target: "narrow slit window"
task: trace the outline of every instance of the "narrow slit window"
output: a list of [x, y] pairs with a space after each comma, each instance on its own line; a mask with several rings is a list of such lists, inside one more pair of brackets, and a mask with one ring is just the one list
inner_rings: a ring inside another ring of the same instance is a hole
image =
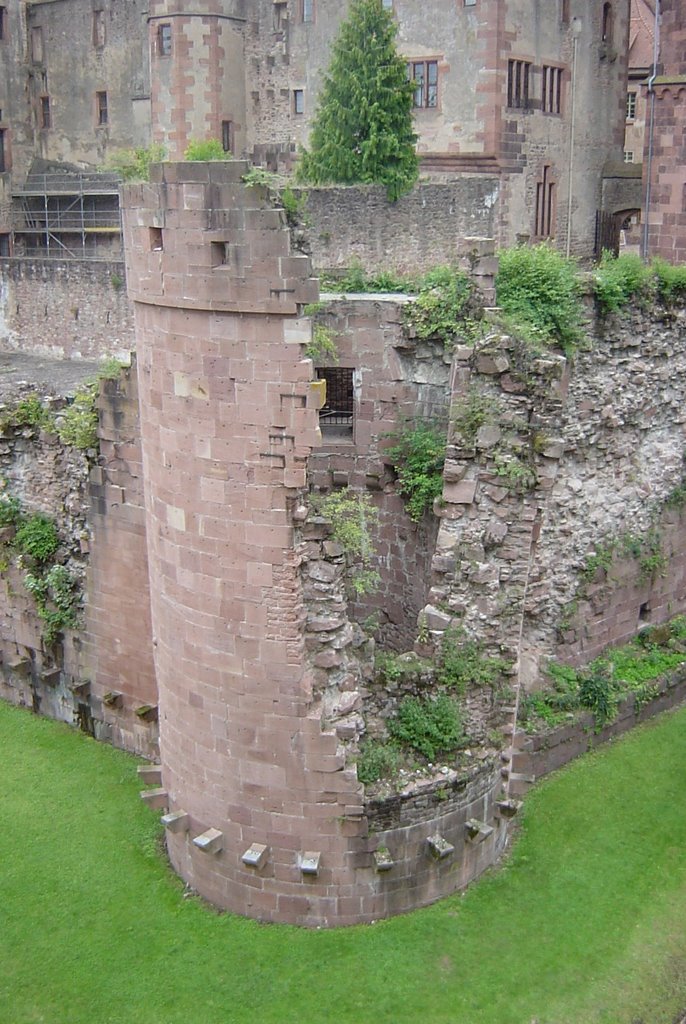
[[552, 174], [550, 166], [544, 166], [542, 178], [536, 185], [535, 236], [541, 238], [549, 238], [553, 236], [554, 217], [555, 183], [551, 180]]
[[300, 115], [304, 114], [304, 90], [300, 89], [295, 89], [293, 92], [293, 114]]
[[507, 103], [508, 107], [522, 109], [529, 109], [530, 97], [530, 81], [531, 63], [523, 60], [509, 60], [508, 65], [508, 92]]
[[163, 23], [158, 26], [157, 33], [157, 51], [159, 56], [164, 57], [170, 56], [172, 52], [172, 27], [170, 23]]
[[105, 44], [105, 14], [103, 9], [93, 10], [92, 21], [92, 34], [93, 46], [96, 48], [103, 48]]
[[42, 96], [40, 99], [40, 125], [42, 129], [47, 129], [51, 128], [51, 113], [50, 100], [48, 96]]
[[162, 229], [157, 227], [151, 227], [149, 229], [150, 251], [163, 251], [163, 242]]
[[98, 126], [103, 126], [107, 125], [109, 120], [108, 107], [108, 101], [107, 92], [103, 91], [96, 92], [96, 122]]
[[233, 122], [229, 120], [223, 120], [221, 125], [222, 143], [223, 152], [234, 153], [234, 145]]
[[7, 28], [7, 17], [6, 8], [3, 4], [0, 8], [0, 41], [6, 40]]
[[542, 86], [541, 109], [546, 113], [560, 114], [561, 110], [562, 80], [562, 69], [558, 67], [548, 66], [544, 65], [542, 69]]

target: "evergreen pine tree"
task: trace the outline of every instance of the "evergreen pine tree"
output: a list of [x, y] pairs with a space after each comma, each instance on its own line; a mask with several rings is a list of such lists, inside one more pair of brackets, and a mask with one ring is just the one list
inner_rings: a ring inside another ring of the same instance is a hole
[[344, 183], [379, 183], [385, 185], [389, 199], [394, 200], [411, 189], [419, 174], [412, 120], [412, 85], [407, 81], [406, 63], [396, 51], [396, 24], [380, 0], [352, 0], [349, 16], [342, 26], [332, 49], [332, 58], [325, 78], [311, 132], [309, 150], [303, 150], [298, 167], [298, 180], [315, 184]]

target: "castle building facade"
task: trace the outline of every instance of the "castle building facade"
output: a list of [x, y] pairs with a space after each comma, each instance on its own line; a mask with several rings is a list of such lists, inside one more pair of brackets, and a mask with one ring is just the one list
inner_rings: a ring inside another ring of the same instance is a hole
[[[115, 150], [160, 142], [172, 159], [181, 157], [190, 139], [217, 138], [235, 157], [249, 157], [272, 170], [290, 170], [309, 133], [332, 42], [350, 4], [330, 0], [129, 0], [5, 0], [0, 25], [0, 203], [3, 252], [13, 247], [10, 207], [30, 171], [52, 170], [57, 163], [89, 168], [104, 166]], [[630, 0], [453, 0], [380, 0], [398, 23], [398, 46], [414, 86], [414, 114], [422, 173], [441, 179], [468, 176], [498, 177], [498, 243], [549, 238], [572, 254], [589, 255], [594, 246], [599, 211], [614, 217], [619, 201], [606, 187], [622, 160]]]

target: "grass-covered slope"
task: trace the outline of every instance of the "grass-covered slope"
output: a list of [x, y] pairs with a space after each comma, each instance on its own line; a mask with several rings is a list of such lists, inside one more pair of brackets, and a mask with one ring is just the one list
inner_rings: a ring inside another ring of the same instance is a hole
[[0, 1024], [296, 1024], [351, 1022], [355, 1024], [597, 1024], [668, 1024], [686, 1004], [686, 709], [664, 717], [543, 783], [527, 798], [523, 831], [505, 868], [482, 880], [467, 893], [408, 916], [361, 928], [313, 932], [259, 924], [211, 911], [184, 893], [158, 854], [156, 817], [140, 803], [133, 759], [55, 723], [0, 704], [1, 785], [0, 790]]

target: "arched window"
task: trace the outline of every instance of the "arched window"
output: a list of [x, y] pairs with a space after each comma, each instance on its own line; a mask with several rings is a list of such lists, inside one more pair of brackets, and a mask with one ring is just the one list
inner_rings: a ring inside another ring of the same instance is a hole
[[613, 37], [614, 18], [612, 4], [606, 1], [603, 6], [602, 29], [602, 41], [611, 46]]

